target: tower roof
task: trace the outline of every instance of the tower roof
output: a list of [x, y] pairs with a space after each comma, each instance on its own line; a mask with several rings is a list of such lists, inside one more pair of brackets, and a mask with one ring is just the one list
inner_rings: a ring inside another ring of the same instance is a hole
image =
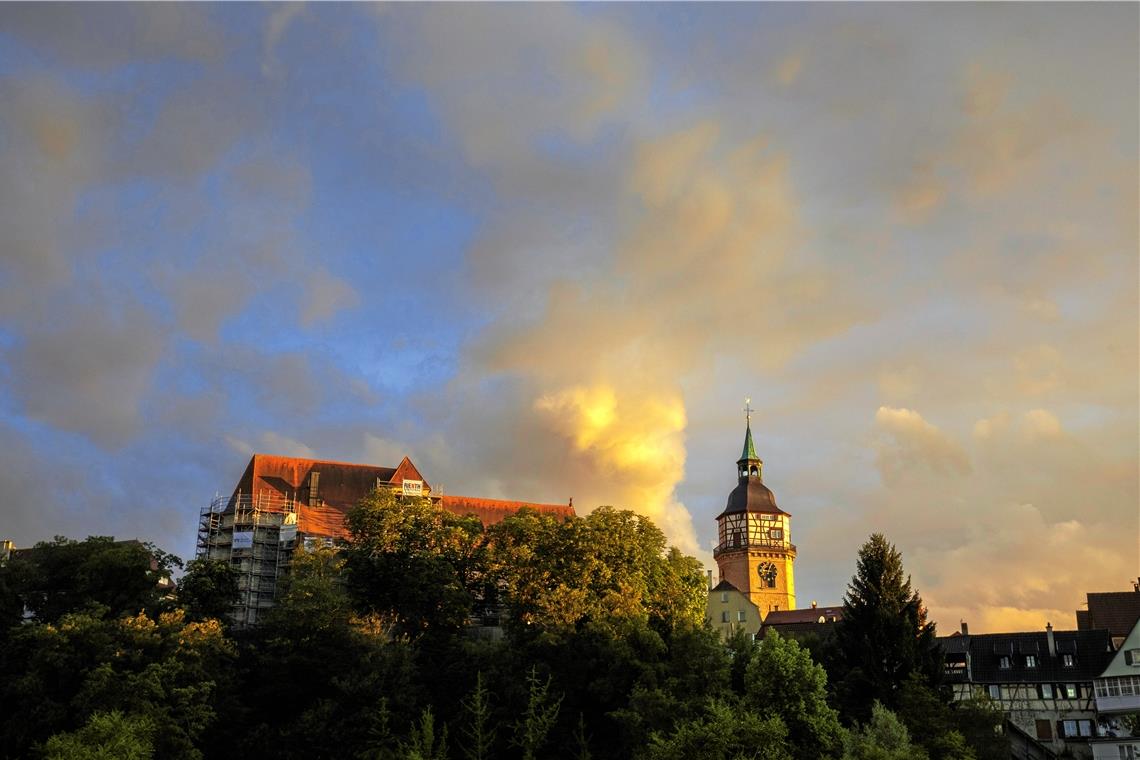
[[729, 495], [724, 511], [719, 515], [718, 519], [732, 513], [752, 512], [753, 513], [788, 514], [777, 505], [774, 494], [757, 478], [746, 478], [741, 480]]
[[760, 460], [756, 452], [750, 428], [750, 420], [746, 424], [746, 434], [740, 461]]

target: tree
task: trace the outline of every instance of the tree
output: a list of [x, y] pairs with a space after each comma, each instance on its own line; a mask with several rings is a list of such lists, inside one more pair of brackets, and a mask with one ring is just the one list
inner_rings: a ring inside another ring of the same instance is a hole
[[180, 610], [161, 614], [156, 620], [142, 614], [110, 620], [99, 610], [65, 614], [56, 624], [31, 624], [18, 627], [0, 653], [0, 745], [16, 756], [27, 756], [33, 746], [55, 734], [78, 731], [94, 714], [119, 712], [128, 718], [144, 718], [162, 729], [151, 737], [156, 756], [199, 757], [198, 745], [215, 720], [215, 697], [229, 682], [235, 651], [217, 621], [187, 622]]
[[148, 760], [154, 755], [153, 737], [157, 728], [149, 718], [135, 716], [127, 716], [118, 711], [93, 714], [82, 728], [76, 731], [57, 734], [49, 738], [43, 750], [44, 760]]
[[6, 579], [9, 594], [16, 594], [38, 622], [53, 622], [65, 614], [94, 603], [105, 607], [112, 616], [136, 614], [143, 610], [156, 611], [173, 568], [181, 565], [181, 560], [150, 545], [136, 541], [116, 541], [111, 537], [100, 536], [90, 537], [81, 542], [58, 536], [53, 541], [39, 543], [29, 551], [9, 560], [0, 572]]
[[534, 760], [539, 756], [538, 752], [546, 742], [559, 713], [562, 697], [555, 700], [549, 692], [551, 683], [550, 676], [544, 680], [538, 677], [536, 668], [532, 667], [527, 679], [528, 687], [528, 699], [526, 709], [515, 724], [515, 735], [512, 740], [512, 744], [521, 750], [523, 760]]
[[859, 726], [847, 734], [844, 756], [844, 760], [927, 760], [927, 754], [921, 747], [912, 744], [907, 728], [897, 716], [876, 700], [870, 709], [871, 719], [865, 726]]
[[777, 716], [762, 717], [753, 711], [718, 700], [710, 700], [702, 715], [679, 723], [674, 731], [667, 736], [659, 733], [654, 734], [647, 745], [636, 755], [641, 760], [675, 760], [680, 757], [689, 760], [790, 760], [793, 756], [787, 743], [787, 729]]
[[353, 607], [344, 582], [345, 557], [334, 548], [319, 547], [309, 551], [295, 552], [289, 573], [279, 581], [279, 594], [275, 605], [265, 614], [264, 623], [267, 631], [296, 647], [304, 646], [333, 632], [347, 635]]
[[899, 695], [899, 707], [897, 714], [917, 741], [934, 760], [975, 760], [975, 754], [968, 746], [962, 733], [957, 729], [955, 712], [939, 694], [925, 684], [919, 674], [913, 673], [902, 686]]
[[188, 617], [193, 620], [203, 620], [209, 618], [227, 621], [231, 612], [239, 597], [238, 575], [231, 565], [223, 561], [198, 558], [187, 564], [186, 572], [178, 582], [177, 591], [177, 601], [186, 611]]
[[492, 711], [490, 703], [490, 694], [484, 685], [482, 671], [477, 674], [475, 688], [462, 703], [465, 721], [460, 731], [460, 736], [463, 742], [461, 746], [464, 757], [470, 760], [489, 760], [492, 756], [497, 727], [492, 721]]
[[845, 595], [843, 620], [837, 623], [831, 667], [833, 675], [839, 675], [836, 696], [841, 713], [850, 720], [866, 721], [870, 717], [869, 705], [877, 699], [890, 709], [898, 706], [900, 689], [912, 673], [917, 673], [928, 686], [937, 686], [941, 672], [941, 653], [935, 640], [935, 624], [928, 622], [921, 596], [912, 589], [909, 575], [904, 572], [901, 554], [880, 534], [873, 534], [860, 550], [856, 572]]
[[465, 625], [485, 586], [484, 571], [485, 543], [481, 521], [473, 517], [461, 517], [438, 508], [427, 498], [403, 497], [388, 489], [378, 489], [349, 512], [346, 520], [352, 539], [345, 552], [348, 585], [354, 598], [364, 610], [391, 616], [399, 633], [413, 634], [429, 630], [457, 631]]
[[795, 640], [782, 638], [773, 630], [769, 630], [761, 645], [755, 650], [747, 670], [747, 704], [762, 715], [779, 717], [788, 729], [788, 742], [797, 756], [819, 758], [838, 756], [842, 748], [842, 733], [837, 713], [826, 701], [827, 676], [823, 668], [812, 661], [809, 654]]
[[536, 632], [558, 637], [588, 623], [618, 632], [631, 623], [647, 622], [663, 633], [679, 625], [699, 625], [703, 622], [706, 593], [700, 563], [667, 546], [664, 534], [649, 520], [630, 511], [599, 507], [584, 518], [572, 518], [562, 521], [525, 509], [488, 529], [491, 576], [510, 612], [509, 623], [514, 633]]

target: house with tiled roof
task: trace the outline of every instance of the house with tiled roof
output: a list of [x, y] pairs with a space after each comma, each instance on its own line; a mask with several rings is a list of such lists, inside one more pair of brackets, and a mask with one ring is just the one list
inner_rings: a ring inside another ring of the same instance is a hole
[[1076, 611], [1077, 626], [1078, 630], [1107, 629], [1113, 638], [1114, 646], [1118, 646], [1129, 633], [1140, 618], [1140, 579], [1132, 583], [1133, 591], [1095, 592], [1086, 593], [1086, 609]]
[[1110, 663], [1094, 682], [1095, 699], [1099, 720], [1098, 738], [1092, 742], [1094, 760], [1118, 760], [1122, 758], [1140, 758], [1140, 732], [1133, 730], [1136, 723], [1122, 719], [1127, 716], [1140, 714], [1140, 621], [1136, 621], [1125, 637]]
[[377, 488], [393, 489], [405, 495], [427, 497], [439, 508], [461, 516], [474, 515], [486, 526], [497, 523], [525, 507], [563, 520], [574, 515], [573, 506], [438, 494], [408, 457], [393, 467], [261, 454], [254, 454], [230, 495], [215, 498], [200, 514], [197, 556], [226, 561], [239, 571], [240, 600], [233, 617], [240, 624], [253, 624], [273, 603], [279, 577], [286, 572], [294, 549], [335, 544], [348, 538], [345, 520], [348, 511]]
[[960, 701], [987, 696], [1001, 708], [1013, 729], [1011, 738], [1025, 740], [1025, 756], [1047, 756], [1091, 757], [1090, 740], [1097, 736], [1097, 714], [1092, 683], [1113, 659], [1114, 651], [1108, 630], [1053, 631], [1051, 624], [1042, 631], [1007, 633], [970, 634], [964, 623], [962, 632], [938, 639], [944, 658], [944, 681], [952, 688], [954, 699]]
[[727, 580], [722, 580], [714, 587], [710, 585], [706, 612], [706, 619], [725, 641], [730, 638], [738, 631], [744, 631], [749, 637], [755, 637], [760, 629], [762, 621], [761, 611], [748, 595], [742, 592]]
[[760, 638], [765, 637], [769, 629], [776, 631], [781, 637], [799, 639], [809, 636], [817, 636], [821, 639], [827, 639], [833, 634], [836, 624], [843, 620], [843, 605], [830, 605], [820, 606], [814, 600], [809, 607], [801, 609], [771, 611], [766, 615], [759, 633]]

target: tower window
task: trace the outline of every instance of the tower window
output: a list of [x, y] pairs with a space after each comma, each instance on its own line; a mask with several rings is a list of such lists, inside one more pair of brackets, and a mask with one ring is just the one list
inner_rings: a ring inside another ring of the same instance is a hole
[[750, 475], [755, 476], [759, 475], [758, 474], [758, 469], [756, 466], [752, 466], [749, 471]]

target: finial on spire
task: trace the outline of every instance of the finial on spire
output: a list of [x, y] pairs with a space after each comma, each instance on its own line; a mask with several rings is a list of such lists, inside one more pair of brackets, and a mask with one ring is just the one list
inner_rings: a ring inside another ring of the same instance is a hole
[[746, 414], [746, 426], [750, 427], [750, 418], [751, 412], [755, 410], [750, 407], [751, 397], [746, 397], [744, 410]]

